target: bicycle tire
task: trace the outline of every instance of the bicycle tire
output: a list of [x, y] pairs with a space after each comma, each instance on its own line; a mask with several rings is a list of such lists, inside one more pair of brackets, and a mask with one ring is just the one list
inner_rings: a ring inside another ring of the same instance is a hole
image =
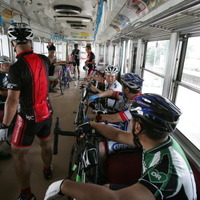
[[74, 143], [71, 150], [69, 163], [69, 167], [68, 176], [70, 180], [76, 181], [77, 170], [78, 166], [77, 167], [78, 163], [78, 158], [79, 154], [78, 151], [78, 147], [76, 143]]
[[64, 95], [64, 92], [66, 88], [66, 79], [65, 81], [66, 77], [61, 77], [60, 84], [60, 90], [62, 95]]

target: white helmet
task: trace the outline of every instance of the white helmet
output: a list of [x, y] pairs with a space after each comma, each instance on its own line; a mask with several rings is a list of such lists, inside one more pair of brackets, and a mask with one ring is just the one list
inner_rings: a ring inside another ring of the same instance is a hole
[[11, 61], [9, 57], [5, 56], [0, 56], [0, 64], [7, 63], [11, 63]]
[[114, 75], [118, 73], [119, 71], [117, 67], [112, 65], [110, 65], [105, 68], [105, 73], [111, 74]]
[[28, 24], [24, 23], [15, 23], [11, 25], [10, 26], [8, 29], [8, 36], [9, 40], [14, 41], [18, 44], [25, 44], [29, 41], [33, 39], [33, 34], [32, 30]]

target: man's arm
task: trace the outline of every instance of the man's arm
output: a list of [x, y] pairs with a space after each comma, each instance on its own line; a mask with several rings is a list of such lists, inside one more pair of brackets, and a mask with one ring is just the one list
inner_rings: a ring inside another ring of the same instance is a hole
[[[102, 114], [101, 116], [101, 120], [99, 121], [108, 121], [112, 123], [120, 122], [123, 121], [120, 115], [118, 114], [120, 113], [117, 113], [113, 114]], [[94, 114], [89, 114], [87, 115], [90, 120], [96, 119], [96, 116], [98, 115]]]
[[3, 124], [7, 125], [8, 126], [10, 125], [13, 119], [17, 109], [18, 101], [20, 95], [20, 91], [8, 90], [8, 94], [7, 99], [5, 103], [4, 113]]
[[98, 133], [109, 139], [113, 141], [119, 142], [130, 145], [135, 145], [133, 141], [133, 134], [131, 132], [127, 132], [113, 127], [109, 125], [101, 124], [96, 123], [91, 121], [90, 124]]
[[[144, 186], [143, 185], [138, 183], [126, 188], [120, 190], [114, 191], [107, 188], [103, 186], [92, 184], [76, 182], [66, 179], [62, 184], [61, 186], [54, 183], [50, 186], [46, 193], [45, 200], [55, 199], [52, 197], [55, 196], [54, 192], [56, 188], [56, 190], [59, 191], [59, 186], [61, 191], [61, 192], [66, 195], [70, 196], [78, 200], [103, 200], [101, 199], [111, 200], [155, 200], [155, 198], [151, 192]], [[54, 184], [56, 185], [54, 188]]]

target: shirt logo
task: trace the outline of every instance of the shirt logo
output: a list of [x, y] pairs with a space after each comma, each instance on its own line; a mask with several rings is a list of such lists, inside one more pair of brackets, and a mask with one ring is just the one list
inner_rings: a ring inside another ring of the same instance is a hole
[[151, 169], [150, 171], [149, 169], [148, 175], [151, 182], [156, 183], [162, 183], [166, 181], [167, 179], [167, 175], [166, 174], [162, 172], [157, 172], [159, 171], [155, 169]]

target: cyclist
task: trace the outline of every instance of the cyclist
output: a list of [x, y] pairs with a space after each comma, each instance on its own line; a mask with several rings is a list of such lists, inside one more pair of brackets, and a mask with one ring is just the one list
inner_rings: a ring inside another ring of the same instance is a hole
[[[143, 169], [142, 174], [137, 183], [114, 191], [102, 186], [91, 184], [74, 182], [68, 179], [57, 181], [50, 185], [46, 193], [45, 200], [56, 199], [64, 194], [80, 200], [88, 199], [86, 200], [115, 199], [122, 200], [126, 199], [141, 200], [145, 199], [152, 200], [162, 200], [166, 199], [171, 200], [179, 199], [184, 200], [197, 200], [195, 183], [193, 174], [185, 155], [183, 151], [179, 145], [171, 135], [174, 132], [180, 116], [182, 112], [171, 101], [159, 95], [153, 94], [143, 94], [143, 95], [136, 97], [130, 110], [134, 126], [132, 132], [125, 132], [107, 125], [100, 124], [93, 122], [83, 124], [78, 127], [78, 131], [81, 133], [86, 133], [94, 129], [99, 133], [112, 140], [132, 145], [142, 146], [144, 150], [143, 153]], [[109, 186], [112, 190], [112, 185]]]
[[89, 45], [86, 46], [86, 51], [88, 55], [87, 56], [87, 60], [85, 61], [85, 65], [89, 68], [88, 73], [88, 75], [92, 75], [93, 71], [94, 70], [96, 66], [95, 65], [95, 56], [93, 52], [91, 50], [91, 46]]
[[0, 72], [0, 109], [4, 109], [4, 102], [6, 101], [7, 93], [7, 86], [8, 82], [7, 77], [8, 73], [11, 63], [11, 61], [9, 57], [5, 56], [0, 56], [0, 63], [1, 67]]
[[[98, 120], [101, 121], [108, 121], [112, 123], [120, 122], [120, 127], [124, 130], [128, 130], [129, 126], [129, 122], [132, 116], [129, 110], [129, 107], [131, 103], [136, 97], [141, 95], [141, 91], [143, 82], [143, 80], [139, 75], [132, 73], [127, 73], [121, 77], [122, 87], [122, 92], [110, 90], [91, 96], [89, 99], [91, 102], [98, 98], [107, 97], [112, 97], [120, 100], [120, 104], [119, 102], [118, 107], [119, 112], [114, 114], [108, 114], [98, 115]], [[97, 116], [94, 114], [88, 114], [88, 116], [89, 120], [96, 119]]]
[[[7, 96], [7, 86], [8, 82], [7, 77], [10, 65], [11, 65], [11, 61], [9, 57], [2, 55], [4, 56], [0, 56], [0, 114], [0, 123], [2, 123], [4, 112], [4, 104], [6, 100]], [[11, 154], [7, 152], [1, 151], [0, 152], [0, 160], [2, 160], [6, 159], [11, 158]]]
[[11, 150], [14, 162], [14, 165], [21, 191], [18, 200], [35, 200], [36, 198], [31, 191], [30, 182], [30, 167], [28, 161], [28, 152], [33, 142], [35, 135], [39, 138], [41, 149], [41, 154], [44, 166], [43, 171], [44, 176], [46, 179], [50, 179], [52, 174], [51, 159], [52, 161], [52, 151], [49, 140], [52, 118], [51, 119], [52, 112], [48, 96], [48, 69], [50, 64], [49, 60], [46, 56], [33, 53], [32, 46], [33, 33], [31, 28], [25, 23], [13, 23], [8, 29], [8, 36], [14, 49], [17, 54], [17, 61], [10, 68], [8, 78], [8, 96], [5, 105], [5, 112], [2, 124], [0, 130], [0, 140], [4, 140], [6, 139], [9, 127], [17, 109], [18, 101], [19, 100], [18, 114], [13, 133]]
[[73, 55], [74, 62], [73, 66], [74, 64], [74, 69], [77, 65], [78, 77], [79, 80], [80, 76], [80, 68], [79, 70], [80, 62], [80, 50], [78, 48], [78, 44], [74, 44], [74, 48], [71, 54], [72, 57]]

